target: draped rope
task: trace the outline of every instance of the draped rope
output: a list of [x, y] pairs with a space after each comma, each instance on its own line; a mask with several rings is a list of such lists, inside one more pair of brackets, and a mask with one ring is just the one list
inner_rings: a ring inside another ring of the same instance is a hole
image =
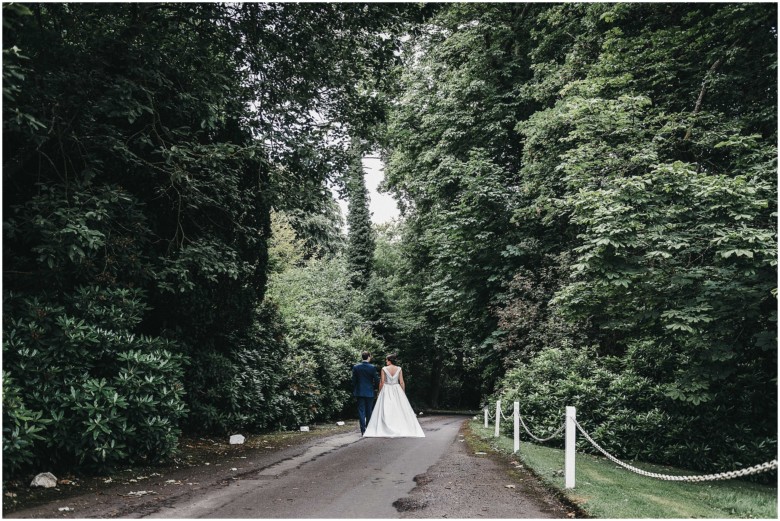
[[632, 472], [645, 476], [668, 481], [697, 482], [734, 479], [734, 478], [756, 474], [776, 469], [778, 465], [777, 459], [739, 470], [723, 472], [715, 474], [685, 476], [661, 474], [645, 471], [621, 461], [617, 458], [609, 453], [598, 444], [591, 437], [582, 427], [575, 418], [574, 422], [577, 428], [590, 443], [610, 460]]
[[[667, 481], [694, 482], [700, 482], [731, 479], [766, 472], [777, 469], [778, 465], [777, 459], [742, 469], [711, 474], [701, 475], [690, 475], [686, 476], [663, 474], [646, 471], [633, 466], [620, 460], [601, 447], [584, 429], [577, 420], [573, 419], [575, 425], [587, 441], [591, 443], [595, 448], [611, 461], [624, 468], [639, 475]], [[530, 437], [538, 442], [546, 442], [558, 436], [565, 429], [565, 422], [554, 432], [546, 438], [539, 438], [530, 431], [523, 419], [522, 415], [518, 414], [519, 422]], [[498, 413], [507, 421], [515, 416], [513, 411], [507, 418], [502, 409], [498, 409]], [[486, 406], [489, 418], [494, 420], [495, 414], [491, 412], [490, 407]]]

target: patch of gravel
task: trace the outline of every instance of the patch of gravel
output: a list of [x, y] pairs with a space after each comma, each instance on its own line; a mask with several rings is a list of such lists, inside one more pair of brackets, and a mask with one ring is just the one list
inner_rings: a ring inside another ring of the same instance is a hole
[[476, 455], [466, 439], [469, 431], [467, 422], [462, 428], [450, 451], [424, 474], [415, 477], [417, 487], [407, 496], [393, 503], [402, 518], [569, 518], [577, 516], [573, 510], [562, 503], [529, 472], [523, 468], [516, 468], [504, 458], [493, 454]]

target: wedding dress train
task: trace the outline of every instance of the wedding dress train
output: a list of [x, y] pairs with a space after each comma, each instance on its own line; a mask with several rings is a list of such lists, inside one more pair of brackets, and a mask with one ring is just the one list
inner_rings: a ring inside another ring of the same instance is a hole
[[385, 373], [385, 381], [379, 395], [363, 437], [426, 437], [404, 392], [399, 383], [401, 368], [396, 371], [395, 375], [391, 375], [387, 365], [382, 369]]

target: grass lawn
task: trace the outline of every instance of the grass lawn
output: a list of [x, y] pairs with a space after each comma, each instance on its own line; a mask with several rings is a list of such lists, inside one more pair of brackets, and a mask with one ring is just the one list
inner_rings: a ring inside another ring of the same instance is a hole
[[[598, 518], [762, 518], [777, 519], [778, 488], [736, 480], [689, 483], [663, 481], [638, 475], [614, 464], [605, 458], [578, 453], [576, 457], [576, 488], [564, 490], [564, 451], [521, 441], [518, 458], [547, 484], [557, 489], [589, 515]], [[480, 421], [471, 421], [470, 426], [472, 431], [500, 453], [511, 454], [514, 442], [508, 437], [493, 438], [494, 427], [484, 428]], [[670, 474], [691, 474], [686, 471], [670, 467], [641, 463], [635, 465], [649, 471]]]

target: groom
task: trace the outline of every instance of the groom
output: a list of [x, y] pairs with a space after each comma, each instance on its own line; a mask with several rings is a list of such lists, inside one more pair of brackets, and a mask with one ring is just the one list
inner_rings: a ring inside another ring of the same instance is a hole
[[371, 356], [369, 352], [365, 351], [361, 354], [363, 362], [353, 366], [352, 371], [353, 394], [356, 398], [361, 432], [361, 436], [365, 431], [369, 421], [372, 413], [374, 402], [374, 388], [380, 380], [376, 369], [370, 362]]

